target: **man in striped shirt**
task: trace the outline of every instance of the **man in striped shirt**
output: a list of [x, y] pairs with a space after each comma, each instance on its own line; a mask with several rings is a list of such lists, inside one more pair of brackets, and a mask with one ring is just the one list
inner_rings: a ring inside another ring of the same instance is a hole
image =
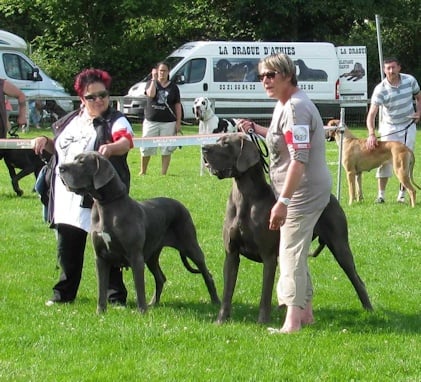
[[[379, 130], [381, 141], [398, 141], [403, 143], [413, 151], [415, 147], [416, 133], [416, 123], [420, 120], [421, 112], [421, 98], [420, 87], [416, 79], [412, 76], [408, 74], [400, 73], [401, 67], [399, 61], [395, 58], [384, 59], [383, 68], [386, 78], [375, 87], [371, 99], [371, 103], [366, 122], [369, 134], [367, 145], [367, 149], [374, 149], [377, 144], [377, 139], [375, 133], [375, 120], [379, 109], [381, 106], [381, 112], [379, 116]], [[378, 179], [378, 196], [375, 202], [380, 203], [385, 203], [385, 190], [388, 179], [392, 176], [393, 170], [391, 163], [387, 163], [378, 168], [376, 175]], [[401, 185], [397, 200], [399, 203], [405, 203], [405, 190]], [[415, 110], [414, 107], [414, 98], [415, 100]]]

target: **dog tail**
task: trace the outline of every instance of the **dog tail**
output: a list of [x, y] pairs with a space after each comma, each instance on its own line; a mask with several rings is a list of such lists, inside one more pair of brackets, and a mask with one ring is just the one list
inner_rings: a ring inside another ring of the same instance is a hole
[[413, 171], [415, 163], [415, 158], [414, 154], [412, 150], [410, 150], [410, 155], [411, 155], [410, 159], [409, 170], [409, 174], [411, 183], [420, 190], [421, 190], [421, 187], [416, 183], [415, 182], [413, 176]]
[[200, 271], [200, 270], [193, 268], [188, 261], [186, 256], [181, 253], [180, 252], [180, 257], [182, 261], [183, 264], [188, 271], [194, 274], [202, 273]]

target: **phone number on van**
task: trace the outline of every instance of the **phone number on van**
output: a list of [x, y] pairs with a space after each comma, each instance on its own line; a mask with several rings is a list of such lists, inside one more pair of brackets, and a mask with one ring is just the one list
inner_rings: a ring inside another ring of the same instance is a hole
[[219, 90], [227, 91], [238, 90], [238, 91], [243, 90], [256, 90], [256, 85], [254, 84], [245, 84], [240, 83], [236, 84], [220, 84], [219, 86]]

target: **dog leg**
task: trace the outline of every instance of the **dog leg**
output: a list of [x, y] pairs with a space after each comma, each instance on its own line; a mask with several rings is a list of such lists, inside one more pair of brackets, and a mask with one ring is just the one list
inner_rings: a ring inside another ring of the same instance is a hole
[[353, 205], [352, 204], [355, 200], [355, 181], [356, 175], [355, 173], [351, 171], [347, 171], [347, 176], [349, 195], [349, 205]]
[[14, 168], [8, 165], [9, 169], [9, 173], [11, 180], [12, 186], [17, 196], [21, 196], [25, 193], [23, 191], [19, 186], [19, 181], [26, 176], [30, 174], [33, 170], [34, 169], [26, 170], [21, 170], [17, 175]]
[[396, 154], [393, 158], [393, 167], [396, 175], [402, 186], [404, 186], [408, 193], [410, 199], [410, 203], [411, 207], [415, 207], [416, 201], [416, 191], [412, 184], [411, 179], [412, 170], [411, 165], [411, 160], [408, 156], [405, 160], [400, 160]]
[[223, 324], [231, 315], [232, 299], [237, 280], [239, 265], [240, 261], [239, 254], [226, 253], [223, 272], [224, 278], [224, 285], [222, 303], [218, 315], [216, 322], [218, 324]]
[[364, 283], [357, 273], [353, 256], [350, 248], [348, 242], [344, 240], [341, 244], [340, 242], [335, 243], [330, 246], [328, 245], [329, 248], [338, 263], [344, 271], [348, 278], [351, 282], [361, 302], [363, 307], [367, 310], [373, 310], [366, 288]]
[[266, 323], [270, 321], [271, 308], [272, 302], [273, 287], [274, 283], [277, 264], [277, 257], [268, 255], [264, 257], [267, 261], [264, 261], [263, 270], [263, 278], [262, 291], [259, 309], [258, 323]]
[[[219, 305], [220, 301], [217, 292], [213, 278], [207, 267], [205, 262], [205, 258], [204, 254], [196, 240], [192, 238], [186, 241], [188, 248], [180, 250], [180, 255], [182, 259], [189, 258], [197, 267], [203, 278], [209, 293], [212, 303]], [[185, 264], [185, 267], [191, 272], [196, 270], [193, 270]], [[188, 237], [186, 234], [186, 238]]]
[[147, 306], [145, 292], [145, 285], [144, 274], [145, 266], [143, 254], [139, 254], [139, 256], [131, 256], [132, 259], [134, 259], [133, 263], [131, 264], [134, 282], [137, 298], [137, 305], [139, 312], [144, 313], [147, 311]]
[[338, 201], [331, 195], [330, 201], [318, 221], [315, 228], [315, 234], [319, 236], [321, 241], [326, 244], [336, 260], [351, 282], [355, 289], [364, 308], [368, 310], [372, 310], [372, 306], [365, 286], [363, 282], [357, 273], [352, 252], [349, 245], [347, 222], [345, 214]]
[[360, 172], [358, 172], [355, 177], [356, 177], [356, 185], [357, 201], [363, 201], [364, 197], [363, 199], [362, 182], [362, 173]]
[[109, 284], [109, 280], [110, 270], [111, 267], [109, 263], [101, 257], [97, 255], [96, 258], [97, 280], [98, 293], [97, 308], [97, 314], [105, 313], [107, 304], [107, 289]]
[[160, 299], [166, 279], [165, 275], [162, 270], [159, 263], [159, 258], [160, 250], [158, 253], [153, 255], [151, 259], [147, 262], [147, 266], [153, 275], [155, 282], [155, 291], [153, 296], [150, 302], [149, 301], [149, 306], [159, 305]]

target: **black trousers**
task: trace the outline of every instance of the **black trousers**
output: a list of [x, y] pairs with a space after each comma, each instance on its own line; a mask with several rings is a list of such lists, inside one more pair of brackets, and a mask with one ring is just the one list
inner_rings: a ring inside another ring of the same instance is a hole
[[[62, 302], [68, 302], [73, 301], [76, 297], [81, 278], [84, 259], [84, 255], [87, 237], [87, 233], [83, 230], [69, 225], [61, 224], [57, 224], [57, 253], [61, 271], [59, 282], [53, 288], [54, 296]], [[127, 297], [127, 291], [124, 284], [121, 269], [113, 267], [110, 272], [110, 278], [108, 292], [108, 301], [125, 304]]]

